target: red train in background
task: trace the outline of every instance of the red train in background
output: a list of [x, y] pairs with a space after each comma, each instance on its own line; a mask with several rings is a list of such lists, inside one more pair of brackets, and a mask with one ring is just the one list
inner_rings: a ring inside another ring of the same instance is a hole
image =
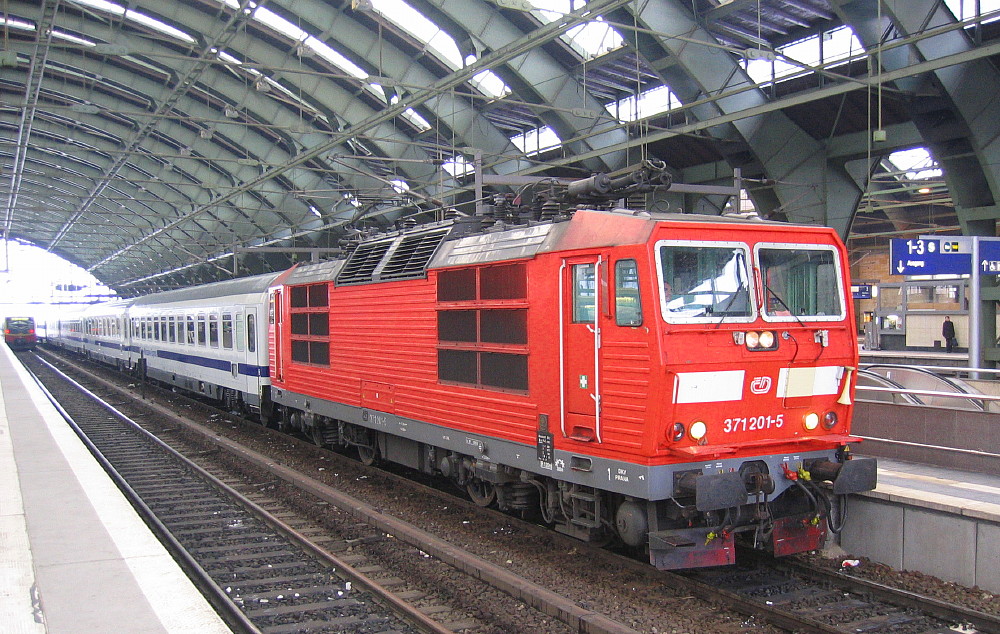
[[11, 349], [18, 350], [29, 350], [34, 348], [37, 343], [37, 334], [34, 319], [31, 317], [6, 317], [4, 321], [4, 340]]
[[783, 555], [821, 548], [828, 532], [843, 525], [843, 496], [875, 487], [875, 460], [851, 458], [848, 448], [858, 353], [845, 247], [832, 229], [736, 218], [613, 210], [611, 201], [626, 197], [630, 190], [614, 192], [599, 180], [590, 179], [572, 195], [540, 196], [525, 206], [511, 196], [496, 199], [489, 217], [448, 220], [362, 241], [347, 259], [297, 267], [277, 277], [269, 289], [268, 328], [270, 391], [260, 395], [262, 416], [288, 430], [301, 430], [322, 445], [356, 447], [364, 461], [387, 460], [452, 479], [480, 504], [539, 514], [557, 530], [590, 541], [616, 540], [648, 552], [651, 563], [665, 570], [734, 563], [737, 543]]

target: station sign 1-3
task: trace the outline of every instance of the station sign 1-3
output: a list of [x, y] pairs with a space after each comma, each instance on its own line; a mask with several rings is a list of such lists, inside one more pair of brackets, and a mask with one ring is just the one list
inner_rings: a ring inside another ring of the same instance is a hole
[[922, 239], [891, 239], [890, 244], [890, 275], [899, 275], [971, 274], [971, 251], [968, 239], [954, 238]]

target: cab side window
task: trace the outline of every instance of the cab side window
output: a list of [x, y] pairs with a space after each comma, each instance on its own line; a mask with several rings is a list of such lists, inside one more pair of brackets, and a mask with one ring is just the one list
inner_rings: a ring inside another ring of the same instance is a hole
[[573, 323], [594, 323], [596, 310], [595, 301], [595, 287], [594, 264], [581, 264], [573, 266]]
[[615, 262], [615, 307], [616, 325], [621, 326], [627, 326], [632, 327], [641, 326], [643, 322], [638, 271], [636, 260], [632, 259], [626, 259]]

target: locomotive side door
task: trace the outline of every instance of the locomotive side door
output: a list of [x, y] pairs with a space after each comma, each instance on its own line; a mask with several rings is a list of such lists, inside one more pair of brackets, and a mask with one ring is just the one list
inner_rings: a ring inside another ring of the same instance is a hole
[[600, 380], [601, 316], [605, 311], [607, 299], [607, 279], [606, 258], [596, 254], [564, 259], [561, 269], [560, 342], [561, 390], [561, 427], [564, 435], [576, 440], [601, 442], [601, 403]]

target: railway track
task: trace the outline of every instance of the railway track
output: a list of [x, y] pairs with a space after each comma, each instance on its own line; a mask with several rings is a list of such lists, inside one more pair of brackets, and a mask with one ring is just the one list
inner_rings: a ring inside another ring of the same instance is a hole
[[[1000, 621], [994, 616], [983, 614], [910, 593], [901, 592], [840, 574], [819, 578], [821, 573], [799, 566], [792, 569], [787, 562], [757, 561], [742, 567], [680, 574], [661, 573], [640, 562], [624, 560], [609, 553], [587, 551], [595, 566], [619, 567], [678, 593], [697, 597], [773, 624], [790, 631], [846, 632], [951, 632], [959, 624], [966, 625], [965, 632], [1000, 632]], [[408, 527], [349, 497], [338, 495], [302, 474], [276, 464], [273, 458], [259, 455], [208, 432], [218, 446], [238, 454], [241, 461], [255, 463], [277, 481], [292, 483], [332, 506], [340, 506], [368, 527], [340, 544], [341, 549], [352, 540], [379, 541], [391, 534], [416, 546], [424, 552], [480, 577], [489, 578], [492, 585], [525, 600], [538, 609], [558, 617], [573, 631], [627, 631], [628, 627], [602, 617], [502, 569], [487, 566], [475, 571], [476, 557], [468, 560], [451, 545], [426, 535], [408, 534]], [[518, 523], [518, 531], [552, 533], [532, 525]]]
[[343, 561], [323, 551], [271, 513], [155, 438], [124, 414], [44, 361], [29, 361], [26, 365], [48, 392], [55, 383], [60, 398], [53, 400], [145, 517], [167, 541], [230, 624], [244, 631], [277, 634], [296, 632], [443, 633], [453, 631], [431, 619], [386, 588]]
[[[157, 418], [159, 423], [143, 423], [147, 427], [159, 427], [166, 437], [184, 427], [216, 446], [214, 450], [194, 449], [202, 464], [208, 454], [217, 454], [211, 466], [193, 467], [211, 478], [210, 470], [218, 475], [214, 486], [226, 489], [283, 533], [339, 571], [346, 571], [352, 591], [371, 585], [389, 601], [414, 612], [422, 631], [457, 631], [494, 632], [539, 631], [527, 624], [539, 621], [528, 617], [531, 610], [539, 612], [542, 631], [557, 633], [582, 632], [597, 634], [638, 634], [632, 628], [575, 604], [570, 600], [383, 513], [361, 501], [339, 493], [238, 444], [225, 441], [215, 433], [165, 408], [145, 401], [138, 406], [153, 413], [139, 414], [135, 418]], [[336, 528], [320, 525], [282, 500], [282, 496], [267, 494], [284, 483], [293, 483], [297, 489], [315, 497], [313, 504], [342, 510], [343, 524]], [[432, 558], [459, 575], [456, 587], [436, 593], [414, 588], [405, 577]], [[137, 396], [60, 357], [58, 363], [100, 384], [102, 389], [113, 390], [113, 398], [124, 410]], [[394, 572], [364, 553], [374, 544], [386, 544], [396, 551], [391, 558], [403, 559]], [[501, 591], [524, 604], [515, 606], [513, 613], [499, 615], [489, 609], [490, 595]], [[266, 473], [265, 481], [246, 482], [231, 469], [233, 461]], [[252, 595], [252, 599], [263, 598], [271, 607], [293, 595], [285, 587], [266, 596]], [[169, 490], [183, 489], [187, 485], [174, 485], [172, 475], [146, 478]], [[248, 561], [246, 574], [257, 565], [269, 566], [245, 553], [239, 555]], [[224, 577], [221, 584], [231, 598], [237, 586]], [[448, 595], [469, 598], [468, 605], [449, 604]], [[351, 632], [347, 627], [314, 631], [309, 624], [308, 631]], [[207, 542], [214, 538], [211, 533], [199, 533]], [[301, 626], [275, 631], [303, 631]], [[37, 364], [24, 357], [32, 372]], [[409, 560], [397, 551], [409, 549]], [[211, 551], [210, 542], [203, 547]]]
[[794, 560], [777, 560], [752, 554], [733, 568], [701, 570], [680, 575], [705, 592], [711, 591], [724, 594], [728, 600], [744, 603], [748, 610], [758, 608], [760, 616], [788, 629], [828, 634], [902, 632], [909, 634], [982, 633], [1000, 633], [1000, 617], [844, 574], [833, 573], [802, 564]]

